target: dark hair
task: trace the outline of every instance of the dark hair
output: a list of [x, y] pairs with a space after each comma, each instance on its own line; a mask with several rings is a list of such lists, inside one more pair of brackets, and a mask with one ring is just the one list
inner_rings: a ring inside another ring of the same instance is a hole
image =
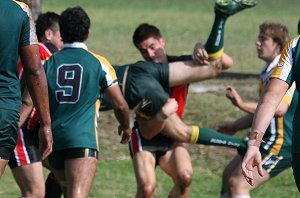
[[289, 40], [289, 35], [288, 30], [286, 26], [279, 23], [267, 22], [265, 22], [259, 26], [260, 32], [265, 34], [270, 37], [277, 43], [280, 45], [280, 50], [282, 50]]
[[162, 37], [160, 30], [156, 27], [156, 26], [145, 23], [141, 23], [135, 30], [133, 36], [133, 42], [136, 47], [138, 47], [139, 44], [150, 37], [153, 37], [158, 39]]
[[59, 30], [58, 22], [59, 24], [59, 15], [53, 12], [47, 12], [39, 15], [36, 21], [36, 32], [38, 40], [41, 41], [44, 36], [44, 34], [47, 29], [51, 29], [54, 33], [55, 32]]
[[80, 7], [76, 7], [72, 8], [69, 8], [62, 12], [59, 22], [61, 36], [64, 43], [81, 42], [85, 41], [88, 37], [89, 30], [90, 26], [90, 20], [86, 12]]

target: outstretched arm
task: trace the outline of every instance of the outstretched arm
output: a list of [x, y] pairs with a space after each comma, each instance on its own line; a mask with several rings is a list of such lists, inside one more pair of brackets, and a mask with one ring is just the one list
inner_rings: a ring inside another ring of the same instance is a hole
[[261, 155], [260, 154], [259, 149], [264, 133], [271, 121], [271, 120], [275, 113], [277, 107], [288, 89], [289, 85], [285, 82], [279, 79], [272, 78], [269, 83], [264, 93], [259, 102], [255, 113], [251, 131], [248, 143], [248, 147], [247, 152], [243, 160], [242, 165], [242, 172], [245, 178], [250, 185], [253, 185], [253, 173], [252, 171], [254, 167], [257, 167], [259, 174], [262, 175]]
[[[257, 103], [255, 102], [248, 102], [243, 100], [235, 89], [234, 87], [229, 85], [227, 88], [228, 94], [227, 92], [226, 97], [230, 100], [233, 105], [237, 107], [241, 110], [247, 113], [254, 114], [257, 107]], [[274, 116], [282, 116], [287, 112], [289, 105], [289, 104], [282, 100], [276, 109]]]
[[121, 136], [121, 132], [122, 134], [122, 138], [121, 143], [125, 144], [126, 143], [130, 140], [131, 134], [130, 122], [129, 115], [129, 109], [128, 105], [125, 100], [118, 85], [114, 85], [105, 89], [105, 93], [107, 96], [112, 105], [114, 112], [115, 116], [117, 119], [120, 125], [118, 131]]
[[234, 121], [228, 122], [226, 122], [216, 127], [216, 130], [225, 134], [234, 135], [237, 131], [245, 129], [250, 127], [253, 119], [253, 114], [248, 114]]
[[21, 48], [20, 51], [20, 55], [24, 70], [24, 73], [26, 81], [27, 87], [31, 96], [34, 105], [38, 113], [39, 117], [40, 124], [39, 135], [39, 147], [41, 151], [43, 160], [52, 152], [52, 145], [53, 141], [52, 138], [51, 123], [49, 106], [48, 95], [48, 90], [46, 78], [43, 66], [42, 65], [40, 59], [38, 45], [29, 45]]

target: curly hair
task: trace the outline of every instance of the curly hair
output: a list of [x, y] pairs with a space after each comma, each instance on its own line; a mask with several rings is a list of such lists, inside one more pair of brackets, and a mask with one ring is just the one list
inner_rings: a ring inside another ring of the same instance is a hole
[[286, 26], [279, 23], [269, 22], [265, 22], [259, 26], [260, 33], [263, 33], [270, 37], [277, 43], [280, 45], [280, 50], [282, 51], [284, 47], [290, 39], [289, 36], [288, 30]]
[[136, 47], [138, 47], [139, 44], [145, 40], [151, 37], [157, 38], [158, 39], [162, 37], [160, 30], [156, 27], [156, 26], [145, 23], [141, 23], [135, 30], [133, 36], [133, 42]]
[[68, 8], [64, 11], [62, 13], [59, 20], [60, 30], [61, 36], [64, 43], [81, 42], [85, 41], [88, 37], [90, 26], [90, 21], [89, 17], [85, 11], [80, 7], [76, 7], [72, 8]]
[[41, 41], [44, 36], [44, 34], [47, 29], [51, 29], [54, 33], [55, 32], [59, 30], [59, 15], [53, 12], [47, 12], [39, 15], [36, 21], [36, 32], [38, 40]]

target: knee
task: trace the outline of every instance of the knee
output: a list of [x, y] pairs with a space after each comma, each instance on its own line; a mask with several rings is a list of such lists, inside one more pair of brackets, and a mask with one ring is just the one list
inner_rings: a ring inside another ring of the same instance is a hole
[[45, 196], [45, 191], [44, 189], [40, 189], [36, 188], [37, 189], [33, 189], [29, 191], [22, 192], [22, 197], [31, 197], [40, 198], [44, 198]]
[[178, 179], [180, 188], [182, 192], [188, 187], [189, 187], [192, 181], [192, 171], [190, 170], [186, 170], [182, 171], [180, 174], [179, 172]]
[[230, 177], [227, 182], [227, 189], [229, 192], [227, 193], [233, 194], [231, 193], [235, 193], [240, 190], [242, 186], [241, 185], [242, 181], [241, 183], [240, 180], [238, 178], [234, 177]]
[[141, 197], [145, 198], [149, 197], [153, 197], [155, 190], [155, 185], [157, 184], [149, 182], [144, 184], [140, 187], [140, 194], [142, 195]]

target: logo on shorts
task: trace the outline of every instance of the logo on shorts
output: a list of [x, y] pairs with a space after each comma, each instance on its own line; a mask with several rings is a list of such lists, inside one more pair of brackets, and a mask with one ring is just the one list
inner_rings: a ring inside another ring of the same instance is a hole
[[151, 101], [147, 99], [144, 98], [132, 109], [137, 110], [142, 109], [147, 106], [147, 105], [151, 103]]
[[148, 116], [143, 112], [140, 110], [142, 109], [147, 106], [147, 105], [151, 103], [151, 101], [147, 99], [144, 99], [144, 98], [133, 108], [134, 112], [142, 117], [147, 118], [145, 119], [150, 119], [150, 117]]
[[143, 98], [141, 102], [140, 101], [141, 105], [140, 108], [144, 108], [146, 106], [151, 103], [151, 101], [147, 99], [145, 99]]

